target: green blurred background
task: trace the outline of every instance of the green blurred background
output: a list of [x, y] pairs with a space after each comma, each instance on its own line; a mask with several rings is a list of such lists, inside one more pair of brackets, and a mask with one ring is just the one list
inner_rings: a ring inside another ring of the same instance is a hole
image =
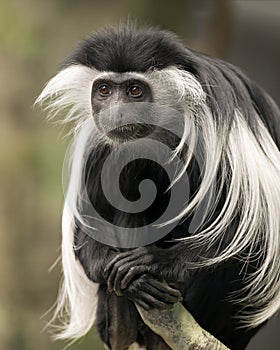
[[[254, 79], [267, 89], [279, 104], [280, 100], [279, 72], [280, 54], [280, 1], [176, 0], [166, 2], [162, 0], [133, 2], [129, 1], [59, 0], [0, 0], [0, 155], [1, 159], [0, 208], [0, 350], [51, 350], [62, 349], [65, 344], [61, 342], [52, 343], [47, 331], [41, 332], [50, 315], [40, 318], [55, 301], [60, 274], [60, 264], [50, 272], [49, 269], [60, 254], [60, 221], [63, 198], [61, 179], [61, 167], [68, 140], [61, 137], [61, 130], [46, 122], [41, 111], [32, 107], [34, 100], [47, 80], [57, 72], [59, 63], [69, 54], [77, 42], [91, 32], [107, 24], [117, 24], [122, 20], [137, 19], [139, 23], [152, 24], [174, 31], [184, 38], [186, 44], [196, 49], [228, 60], [240, 66]], [[280, 341], [280, 320], [276, 317], [252, 342], [250, 349], [278, 349]], [[92, 331], [86, 338], [69, 348], [79, 350], [91, 349], [102, 350]]]

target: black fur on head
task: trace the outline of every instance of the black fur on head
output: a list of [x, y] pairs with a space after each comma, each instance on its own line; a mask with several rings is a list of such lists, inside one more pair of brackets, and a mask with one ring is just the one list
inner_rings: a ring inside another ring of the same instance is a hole
[[193, 55], [191, 51], [187, 51], [179, 39], [173, 34], [169, 32], [152, 28], [137, 28], [129, 25], [129, 26], [110, 27], [99, 31], [90, 36], [81, 43], [70, 57], [65, 61], [65, 65], [76, 64], [82, 64], [89, 67], [92, 67], [100, 71], [125, 72], [144, 72], [150, 69], [162, 69], [172, 65], [179, 66], [191, 72], [195, 70]]

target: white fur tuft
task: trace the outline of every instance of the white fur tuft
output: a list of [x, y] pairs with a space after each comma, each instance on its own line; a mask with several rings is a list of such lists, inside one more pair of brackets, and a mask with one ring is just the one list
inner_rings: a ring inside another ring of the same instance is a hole
[[91, 117], [92, 113], [91, 104], [91, 86], [98, 73], [96, 70], [80, 65], [73, 65], [64, 69], [51, 79], [36, 100], [35, 103], [41, 105], [48, 113], [48, 119], [52, 120], [63, 113], [65, 117], [60, 121], [64, 123], [76, 122], [77, 129], [82, 125], [84, 121]]
[[62, 228], [62, 262], [64, 278], [60, 291], [54, 316], [54, 318], [59, 318], [61, 323], [59, 330], [60, 332], [56, 335], [56, 339], [75, 339], [84, 336], [90, 329], [94, 323], [97, 304], [97, 291], [98, 285], [90, 281], [86, 276], [81, 265], [79, 263], [75, 257], [74, 251], [73, 234], [73, 218], [65, 204], [63, 215]]

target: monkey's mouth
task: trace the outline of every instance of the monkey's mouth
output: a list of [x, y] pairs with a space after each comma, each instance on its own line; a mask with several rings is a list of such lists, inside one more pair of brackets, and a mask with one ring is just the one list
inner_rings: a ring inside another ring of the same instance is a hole
[[152, 133], [155, 128], [153, 125], [144, 124], [140, 124], [136, 123], [138, 124], [127, 124], [116, 128], [107, 133], [107, 136], [112, 139], [117, 139], [123, 141], [127, 140], [131, 140], [145, 137]]

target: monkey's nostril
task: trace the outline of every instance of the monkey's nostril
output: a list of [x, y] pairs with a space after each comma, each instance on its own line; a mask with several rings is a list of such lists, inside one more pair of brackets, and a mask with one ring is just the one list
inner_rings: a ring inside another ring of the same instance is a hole
[[118, 124], [121, 125], [123, 120], [123, 113], [119, 113], [118, 118]]

